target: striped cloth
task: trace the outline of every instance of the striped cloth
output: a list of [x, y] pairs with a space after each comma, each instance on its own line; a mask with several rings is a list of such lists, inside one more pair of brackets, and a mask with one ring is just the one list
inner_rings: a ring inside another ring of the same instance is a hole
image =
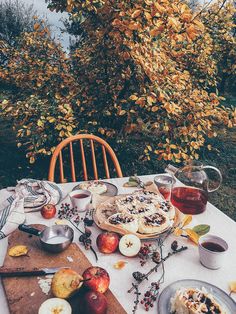
[[[18, 225], [25, 221], [25, 213], [35, 211], [39, 211], [43, 205], [48, 204], [52, 204], [57, 205], [65, 196], [62, 192], [60, 188], [54, 183], [47, 181], [42, 181], [31, 179], [23, 179], [18, 182], [17, 187], [11, 188], [7, 188], [8, 194], [5, 198], [1, 197], [3, 189], [0, 192], [0, 239], [4, 238], [16, 229], [17, 229]], [[6, 191], [5, 189], [3, 194], [6, 195]]]

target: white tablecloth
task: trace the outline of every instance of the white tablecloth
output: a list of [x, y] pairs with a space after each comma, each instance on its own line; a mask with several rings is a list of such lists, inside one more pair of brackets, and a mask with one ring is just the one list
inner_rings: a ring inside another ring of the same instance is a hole
[[[196, 279], [205, 281], [215, 285], [229, 293], [228, 282], [236, 280], [236, 223], [228, 217], [214, 206], [208, 202], [207, 209], [204, 213], [193, 217], [192, 226], [203, 223], [211, 226], [210, 233], [224, 238], [228, 242], [229, 246], [228, 257], [223, 267], [218, 270], [210, 270], [202, 266], [199, 261], [198, 250], [196, 246], [181, 238], [177, 239], [180, 244], [188, 245], [189, 249], [172, 257], [165, 262], [165, 281], [160, 288], [162, 289], [176, 280], [187, 279]], [[133, 280], [132, 276], [132, 272], [138, 270], [145, 273], [153, 265], [152, 261], [143, 267], [140, 267], [139, 258], [127, 258], [117, 253], [105, 255], [98, 252], [98, 262], [96, 263], [95, 258], [91, 251], [85, 251], [82, 246], [82, 249], [92, 264], [100, 266], [106, 269], [110, 275], [111, 279], [110, 288], [111, 290], [123, 306], [126, 311], [131, 314], [133, 306], [134, 294], [128, 294], [127, 291], [132, 285]], [[55, 219], [47, 220], [42, 218], [41, 213], [27, 213], [26, 224], [39, 223], [50, 225], [54, 223]], [[119, 194], [129, 193], [133, 191], [133, 188], [124, 188], [123, 183], [127, 181], [127, 178], [108, 179], [107, 181], [117, 185]], [[2, 286], [0, 284], [0, 314], [9, 314], [8, 307]], [[0, 265], [2, 265], [7, 249], [7, 239], [0, 240]], [[141, 292], [145, 292], [151, 282], [159, 278], [160, 271], [151, 275], [149, 282], [143, 283], [140, 287]], [[94, 248], [97, 250], [95, 241], [97, 236], [101, 231], [96, 226], [92, 226], [92, 239]], [[127, 261], [126, 266], [120, 270], [113, 269], [113, 264], [120, 260]], [[65, 192], [70, 192], [77, 183], [68, 183], [60, 185]], [[168, 253], [170, 245], [174, 238], [172, 235], [166, 242], [164, 250]], [[144, 181], [149, 181], [153, 179], [154, 175], [139, 177]], [[78, 244], [79, 231], [74, 230], [75, 234], [74, 241]], [[142, 305], [139, 305], [138, 314], [146, 313]], [[157, 304], [154, 308], [149, 310], [149, 314], [157, 313]], [[236, 300], [236, 294], [231, 296]], [[16, 314], [24, 314], [23, 308], [21, 313]]]

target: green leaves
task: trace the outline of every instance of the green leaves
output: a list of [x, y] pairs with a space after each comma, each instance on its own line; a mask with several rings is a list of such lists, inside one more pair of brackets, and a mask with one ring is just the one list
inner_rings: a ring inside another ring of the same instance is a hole
[[204, 235], [210, 231], [210, 226], [206, 224], [200, 224], [198, 225], [197, 225], [193, 228], [191, 229], [200, 236]]

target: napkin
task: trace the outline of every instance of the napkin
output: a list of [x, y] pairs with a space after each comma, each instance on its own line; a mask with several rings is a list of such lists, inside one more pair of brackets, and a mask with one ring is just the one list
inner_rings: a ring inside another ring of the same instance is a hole
[[47, 204], [51, 204], [55, 205], [59, 203], [65, 196], [57, 184], [47, 181], [43, 181], [32, 179], [23, 179], [18, 181], [16, 187], [11, 187], [0, 191], [0, 201], [0, 239], [4, 238], [16, 229], [17, 229], [18, 225], [25, 221], [25, 213], [39, 211], [41, 207]]

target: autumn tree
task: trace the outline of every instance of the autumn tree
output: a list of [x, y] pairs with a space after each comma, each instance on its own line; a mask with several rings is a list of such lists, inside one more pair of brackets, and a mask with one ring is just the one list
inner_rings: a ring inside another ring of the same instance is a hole
[[[50, 154], [56, 142], [75, 132], [92, 132], [107, 138], [115, 148], [122, 147], [124, 142], [129, 143], [130, 151], [137, 146], [142, 149], [141, 158], [149, 160], [153, 156], [169, 161], [178, 162], [191, 158], [198, 158], [200, 149], [206, 144], [206, 140], [217, 135], [215, 126], [220, 124], [233, 125], [235, 113], [221, 106], [220, 98], [216, 92], [218, 77], [218, 63], [213, 57], [215, 46], [214, 37], [206, 24], [202, 12], [193, 12], [185, 2], [178, 0], [135, 0], [128, 1], [106, 0], [48, 0], [48, 7], [52, 10], [69, 12], [71, 19], [76, 22], [81, 37], [78, 46], [69, 57], [64, 54], [59, 46], [51, 40], [47, 31], [35, 22], [35, 33], [26, 34], [22, 40], [21, 50], [9, 50], [4, 46], [4, 52], [10, 56], [8, 64], [0, 69], [0, 80], [20, 86], [27, 91], [28, 96], [13, 104], [9, 101], [4, 101], [1, 113], [13, 117], [19, 138], [19, 144], [24, 143], [29, 151], [28, 155], [33, 163], [36, 154]], [[231, 41], [230, 28], [226, 28], [226, 32]], [[232, 20], [232, 12], [226, 18]], [[219, 7], [213, 10], [217, 14]], [[233, 7], [229, 4], [228, 11]]]
[[13, 117], [13, 125], [17, 133], [18, 142], [17, 147], [24, 146], [27, 152], [27, 156], [32, 164], [37, 154], [45, 154], [50, 155], [53, 150], [55, 145], [63, 138], [72, 135], [71, 131], [75, 128], [74, 121], [74, 115], [71, 104], [75, 97], [78, 88], [71, 71], [71, 63], [60, 45], [51, 38], [50, 31], [42, 21], [35, 19], [34, 30], [33, 32], [23, 34], [18, 43], [17, 47], [8, 46], [5, 41], [0, 41], [0, 46], [8, 61], [0, 67], [0, 81], [12, 87], [15, 92], [10, 99], [3, 100], [1, 104], [1, 116]]
[[[143, 1], [60, 1], [49, 0], [49, 6], [51, 10], [69, 11], [72, 20], [80, 24], [81, 39], [78, 48], [72, 56], [79, 83], [81, 87], [80, 98], [81, 104], [79, 110], [83, 110], [84, 114], [82, 118], [87, 129], [93, 132], [98, 132], [105, 136], [124, 139], [128, 137], [132, 139], [141, 136], [146, 145], [145, 153], [148, 160], [153, 153], [166, 160], [178, 161], [189, 158], [198, 158], [198, 151], [205, 143], [207, 137], [217, 136], [214, 129], [214, 123], [229, 123], [229, 113], [219, 105], [220, 99], [214, 92], [217, 84], [217, 65], [212, 55], [214, 51], [214, 39], [199, 13], [195, 13], [182, 1], [177, 0], [173, 1], [166, 0], [158, 1], [147, 0]], [[226, 32], [230, 37], [230, 31], [226, 26]], [[226, 18], [231, 19], [233, 14], [229, 14]]]

